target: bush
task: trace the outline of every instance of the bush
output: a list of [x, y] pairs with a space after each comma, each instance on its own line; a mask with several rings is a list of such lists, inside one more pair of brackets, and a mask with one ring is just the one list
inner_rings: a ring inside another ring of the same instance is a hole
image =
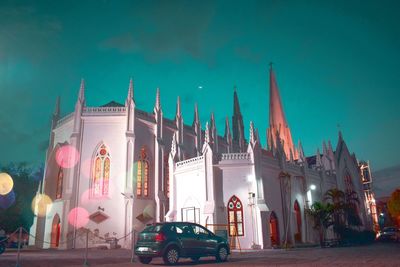
[[338, 228], [338, 232], [340, 236], [340, 243], [343, 245], [361, 245], [370, 244], [374, 242], [375, 238], [376, 235], [374, 231], [366, 230], [360, 231], [346, 227]]

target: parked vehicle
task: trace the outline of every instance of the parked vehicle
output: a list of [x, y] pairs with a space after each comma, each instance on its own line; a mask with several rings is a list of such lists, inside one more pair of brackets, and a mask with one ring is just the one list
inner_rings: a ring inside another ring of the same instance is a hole
[[400, 231], [398, 228], [394, 227], [385, 227], [378, 235], [378, 240], [381, 241], [391, 241], [400, 242]]
[[153, 257], [162, 257], [165, 264], [171, 265], [177, 263], [180, 258], [190, 258], [196, 262], [202, 257], [207, 256], [215, 256], [217, 261], [226, 261], [230, 252], [228, 241], [225, 238], [217, 236], [202, 226], [194, 223], [184, 222], [166, 222], [153, 224], [148, 226], [139, 234], [137, 243], [135, 245], [135, 253], [138, 257], [140, 262], [146, 264], [150, 263]]

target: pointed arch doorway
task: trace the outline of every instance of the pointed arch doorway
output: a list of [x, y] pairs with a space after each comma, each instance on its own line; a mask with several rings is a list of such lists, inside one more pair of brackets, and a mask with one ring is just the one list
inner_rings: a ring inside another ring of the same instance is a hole
[[301, 231], [302, 225], [301, 212], [299, 204], [297, 200], [296, 200], [294, 204], [294, 208], [296, 221], [296, 225], [297, 227], [296, 232], [294, 238], [295, 236], [295, 242], [302, 242], [302, 236]]
[[279, 233], [279, 225], [277, 217], [275, 213], [276, 212], [272, 212], [270, 216], [269, 224], [270, 230], [270, 235], [271, 245], [272, 247], [277, 246], [279, 246], [280, 242]]
[[51, 248], [58, 248], [60, 239], [61, 229], [60, 218], [58, 214], [56, 214], [53, 219], [52, 225], [51, 238]]

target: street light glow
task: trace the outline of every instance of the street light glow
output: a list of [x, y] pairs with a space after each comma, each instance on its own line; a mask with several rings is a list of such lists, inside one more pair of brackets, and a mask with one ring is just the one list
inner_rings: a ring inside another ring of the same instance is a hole
[[312, 184], [310, 186], [311, 191], [312, 190], [316, 190], [316, 185]]

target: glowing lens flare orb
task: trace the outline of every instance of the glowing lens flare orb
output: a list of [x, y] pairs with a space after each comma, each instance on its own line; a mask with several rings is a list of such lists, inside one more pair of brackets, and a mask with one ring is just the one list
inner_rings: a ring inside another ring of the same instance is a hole
[[12, 206], [15, 202], [16, 197], [14, 192], [13, 190], [6, 195], [0, 195], [0, 208], [3, 209], [7, 209]]
[[37, 194], [32, 201], [32, 210], [35, 215], [39, 217], [45, 217], [47, 214], [47, 210], [51, 210], [53, 202], [49, 196], [45, 194]]
[[0, 195], [6, 195], [11, 192], [12, 188], [13, 190], [14, 183], [12, 178], [9, 174], [5, 173], [0, 173]]
[[79, 207], [76, 207], [69, 212], [68, 216], [68, 220], [69, 224], [70, 224], [76, 228], [80, 228], [85, 226], [89, 221], [89, 214], [87, 210], [83, 208]]
[[59, 166], [63, 168], [71, 168], [75, 166], [79, 160], [80, 156], [80, 155], [76, 148], [70, 145], [64, 145], [57, 149], [56, 154], [56, 161]]

